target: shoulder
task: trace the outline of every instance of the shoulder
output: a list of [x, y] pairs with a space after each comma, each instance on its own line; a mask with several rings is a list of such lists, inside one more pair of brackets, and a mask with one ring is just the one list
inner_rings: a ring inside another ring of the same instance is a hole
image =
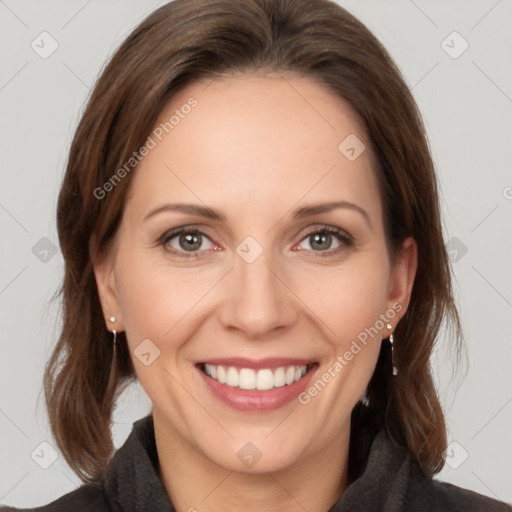
[[154, 428], [151, 414], [133, 423], [132, 431], [124, 443], [113, 456], [101, 477], [96, 481], [85, 484], [51, 503], [41, 507], [29, 509], [10, 508], [0, 506], [0, 512], [105, 512], [109, 512], [114, 509], [126, 512], [133, 512], [174, 511], [169, 498], [158, 474], [158, 457], [154, 435]]
[[398, 437], [391, 434], [388, 429], [380, 425], [373, 425], [364, 415], [365, 411], [361, 410], [359, 421], [351, 433], [351, 454], [349, 458], [353, 472], [353, 481], [339, 502], [330, 511], [337, 512], [352, 510], [383, 510], [397, 512], [468, 512], [512, 512], [512, 506], [469, 490], [442, 481], [426, 474]]
[[438, 480], [429, 478], [420, 471], [413, 471], [409, 483], [408, 489], [404, 499], [404, 504], [406, 509], [412, 511], [420, 511], [429, 510], [457, 512], [465, 512], [469, 510], [472, 512], [512, 512], [512, 506], [505, 503], [452, 484]]
[[35, 508], [23, 508], [23, 509], [0, 506], [0, 512], [79, 512], [109, 512], [109, 508], [105, 501], [103, 487], [97, 484], [90, 484], [82, 486], [75, 490], [46, 505]]

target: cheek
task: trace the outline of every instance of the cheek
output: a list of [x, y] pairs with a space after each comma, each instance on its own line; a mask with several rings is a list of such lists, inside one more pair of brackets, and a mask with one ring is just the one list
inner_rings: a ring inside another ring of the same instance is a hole
[[170, 355], [184, 345], [193, 332], [201, 327], [203, 317], [211, 309], [207, 305], [213, 296], [209, 294], [220, 281], [225, 270], [221, 268], [214, 269], [205, 267], [201, 268], [171, 267], [160, 257], [155, 259], [142, 251], [124, 251], [125, 257], [120, 250], [116, 266], [116, 284], [123, 322], [123, 326], [132, 352], [145, 339], [149, 339], [161, 349]]
[[[116, 282], [119, 303], [130, 352], [137, 377], [154, 404], [158, 404], [163, 396], [167, 401], [165, 407], [171, 407], [181, 411], [180, 401], [186, 400], [177, 382], [183, 379], [177, 375], [184, 369], [177, 364], [183, 355], [182, 348], [186, 346], [189, 338], [200, 325], [197, 321], [198, 301], [209, 291], [216, 279], [211, 275], [205, 276], [182, 269], [171, 269], [163, 263], [156, 263], [141, 251], [138, 255], [131, 251], [129, 257], [118, 257], [116, 269]], [[169, 372], [178, 377], [176, 381], [171, 378]], [[149, 357], [144, 360], [145, 353], [149, 353]]]
[[[333, 342], [342, 346], [369, 328], [376, 326], [380, 314], [385, 313], [388, 285], [388, 270], [386, 266], [386, 260], [380, 260], [369, 255], [352, 263], [330, 268], [319, 268], [309, 273], [308, 278], [304, 279], [304, 275], [297, 275], [295, 289], [315, 316], [324, 324], [326, 336]], [[381, 320], [376, 327], [382, 329]]]

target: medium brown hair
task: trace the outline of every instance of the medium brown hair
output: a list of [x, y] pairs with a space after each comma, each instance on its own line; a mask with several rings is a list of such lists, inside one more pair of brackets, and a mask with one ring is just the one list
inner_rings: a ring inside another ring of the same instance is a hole
[[[389, 253], [393, 261], [405, 238], [412, 235], [418, 246], [418, 267], [408, 311], [396, 327], [394, 357], [400, 373], [392, 378], [388, 349], [383, 348], [368, 390], [368, 408], [390, 425], [394, 423], [411, 456], [431, 475], [442, 469], [446, 440], [444, 419], [432, 378], [429, 360], [442, 320], [455, 327], [454, 342], [460, 340], [460, 325], [452, 293], [450, 269], [442, 235], [436, 178], [423, 124], [413, 97], [388, 53], [366, 27], [340, 6], [327, 0], [176, 0], [156, 10], [134, 30], [109, 61], [94, 87], [73, 140], [58, 202], [57, 221], [59, 238], [66, 269], [60, 292], [63, 315], [62, 333], [46, 368], [44, 385], [52, 432], [69, 465], [85, 481], [99, 479], [114, 450], [110, 430], [113, 409], [122, 387], [135, 378], [125, 336], [119, 333], [114, 378], [110, 379], [113, 354], [112, 334], [106, 329], [92, 266], [95, 257], [107, 250], [119, 226], [128, 189], [135, 170], [124, 177], [105, 198], [99, 200], [93, 192], [111, 178], [145, 142], [161, 110], [178, 90], [192, 81], [236, 73], [263, 71], [298, 74], [313, 79], [353, 108], [365, 128], [376, 162]], [[92, 235], [97, 241], [97, 254], [89, 252]]]

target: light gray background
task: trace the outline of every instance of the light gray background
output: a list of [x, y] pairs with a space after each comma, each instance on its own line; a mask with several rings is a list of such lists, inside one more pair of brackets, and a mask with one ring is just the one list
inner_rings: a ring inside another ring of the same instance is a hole
[[[445, 221], [457, 283], [457, 293], [465, 329], [468, 360], [467, 371], [452, 358], [448, 339], [436, 354], [435, 367], [449, 426], [449, 461], [439, 478], [503, 500], [512, 501], [512, 435], [512, 391], [510, 382], [512, 285], [511, 278], [512, 176], [510, 172], [512, 132], [512, 38], [510, 28], [511, 0], [452, 1], [402, 0], [387, 1], [353, 0], [340, 2], [370, 27], [392, 54], [407, 79], [423, 112], [441, 182]], [[63, 261], [59, 251], [52, 255], [51, 248], [58, 245], [54, 219], [57, 194], [74, 128], [90, 89], [109, 55], [137, 23], [163, 2], [77, 0], [70, 1], [0, 0], [1, 79], [0, 89], [2, 164], [0, 203], [1, 244], [0, 311], [2, 324], [0, 410], [0, 503], [36, 507], [74, 489], [80, 482], [60, 457], [46, 470], [37, 465], [51, 462], [52, 449], [41, 442], [55, 446], [48, 427], [41, 386], [43, 367], [58, 336], [55, 307], [47, 305], [60, 280]], [[149, 412], [150, 403], [139, 386], [131, 386], [115, 416], [115, 445], [120, 446], [130, 431], [132, 422]], [[53, 54], [44, 60], [30, 46], [46, 30], [60, 45]], [[466, 40], [469, 48], [455, 59]]]

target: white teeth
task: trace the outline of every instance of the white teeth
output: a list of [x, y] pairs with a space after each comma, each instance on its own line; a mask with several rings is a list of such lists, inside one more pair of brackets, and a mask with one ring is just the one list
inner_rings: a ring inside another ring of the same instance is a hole
[[274, 387], [281, 387], [285, 385], [286, 383], [285, 376], [285, 372], [283, 367], [279, 367], [274, 373]]
[[[220, 383], [225, 384], [226, 382], [226, 373], [225, 369], [221, 366], [217, 366], [217, 379], [219, 382]], [[214, 379], [213, 374], [209, 375]]]
[[246, 368], [242, 368], [239, 373], [239, 385], [240, 389], [245, 389], [250, 390], [256, 388], [256, 374], [254, 370]]
[[233, 367], [229, 367], [227, 371], [226, 378], [226, 384], [229, 386], [233, 387], [237, 387], [239, 382], [238, 373], [238, 371]]
[[256, 386], [258, 390], [271, 390], [274, 386], [274, 380], [272, 371], [269, 369], [263, 369], [258, 371], [257, 378], [257, 382]]
[[286, 376], [286, 384], [289, 385], [293, 383], [294, 382], [295, 374], [295, 367], [291, 366], [287, 368], [285, 378]]
[[238, 387], [245, 390], [258, 390], [263, 391], [291, 384], [301, 379], [307, 372], [307, 365], [280, 367], [274, 370], [268, 369], [255, 370], [248, 368], [244, 368], [238, 369], [234, 367], [228, 367], [227, 370], [224, 366], [218, 365], [205, 364], [204, 369], [205, 373], [222, 384], [225, 384], [231, 387]]
[[[208, 364], [205, 364], [205, 373], [213, 378], [217, 380], [218, 377], [217, 372], [217, 366], [212, 365]], [[225, 383], [225, 378], [224, 381]]]

